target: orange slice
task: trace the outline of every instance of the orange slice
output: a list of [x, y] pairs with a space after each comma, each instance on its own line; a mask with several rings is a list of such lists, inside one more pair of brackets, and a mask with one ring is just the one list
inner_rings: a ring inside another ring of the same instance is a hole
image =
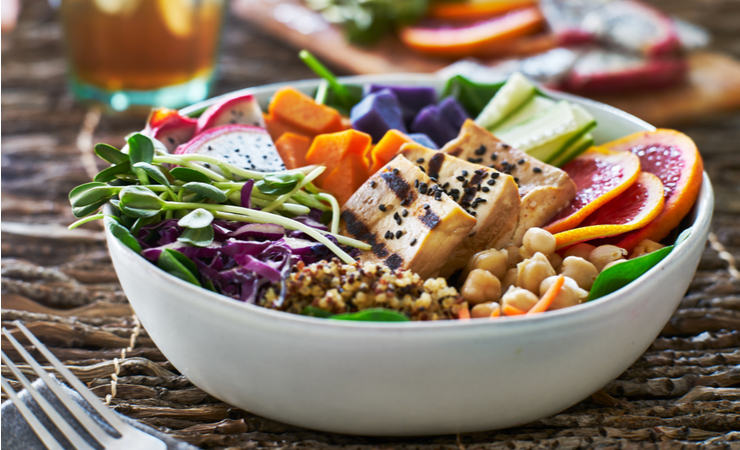
[[556, 244], [556, 250], [582, 242], [617, 235], [643, 227], [656, 218], [664, 208], [664, 192], [663, 185], [659, 178], [647, 172], [641, 172], [637, 180], [622, 193], [599, 208], [582, 222], [580, 227], [563, 232], [555, 234]]
[[418, 25], [405, 28], [400, 32], [400, 38], [409, 47], [419, 52], [430, 54], [437, 56], [452, 57], [470, 56], [486, 52], [490, 46], [534, 33], [540, 30], [544, 23], [544, 18], [537, 7], [529, 7], [487, 20], [468, 25], [461, 26], [439, 25], [435, 26], [425, 25]]
[[524, 7], [533, 6], [537, 5], [537, 0], [470, 0], [463, 2], [432, 2], [427, 11], [427, 17], [439, 19], [452, 20], [479, 20], [491, 17]]
[[638, 178], [640, 171], [640, 161], [638, 157], [628, 152], [618, 152], [598, 147], [593, 147], [561, 168], [568, 174], [576, 185], [576, 196], [570, 204], [556, 215], [544, 229], [554, 234], [569, 230], [579, 225], [583, 220], [600, 207], [626, 190]]
[[659, 129], [653, 132], [640, 132], [603, 145], [613, 151], [629, 151], [639, 157], [642, 170], [652, 173], [660, 178], [665, 188], [665, 208], [655, 220], [640, 230], [625, 235], [616, 245], [631, 251], [641, 240], [648, 239], [658, 242], [667, 236], [681, 221], [696, 201], [703, 180], [703, 160], [693, 140], [684, 134], [674, 130]]

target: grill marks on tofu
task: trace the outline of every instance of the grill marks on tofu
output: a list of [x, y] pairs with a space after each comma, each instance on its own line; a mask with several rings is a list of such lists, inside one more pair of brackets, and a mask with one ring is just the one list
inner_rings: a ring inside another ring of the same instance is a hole
[[509, 243], [515, 230], [518, 218], [520, 198], [517, 186], [512, 177], [501, 173], [494, 169], [471, 163], [459, 158], [412, 143], [403, 146], [401, 154], [421, 167], [443, 192], [448, 195], [477, 220], [476, 225], [455, 250], [442, 268], [440, 275], [447, 277], [456, 270], [465, 267], [470, 257], [482, 250], [492, 248], [501, 248]]
[[372, 250], [361, 253], [361, 260], [382, 263], [392, 269], [410, 270], [425, 278], [436, 275], [445, 264], [454, 250], [468, 235], [476, 224], [476, 219], [440, 190], [429, 188], [435, 185], [425, 173], [414, 164], [402, 156], [398, 156], [374, 175], [354, 193], [341, 209], [341, 233], [366, 242], [372, 246]]
[[440, 151], [472, 163], [484, 165], [512, 176], [518, 187], [521, 202], [517, 226], [512, 238], [513, 244], [520, 245], [525, 231], [532, 227], [541, 227], [570, 202], [575, 196], [576, 188], [574, 183], [564, 171], [543, 162], [502, 142], [487, 130], [478, 126], [471, 120], [467, 120], [462, 127], [458, 138], [445, 145]]

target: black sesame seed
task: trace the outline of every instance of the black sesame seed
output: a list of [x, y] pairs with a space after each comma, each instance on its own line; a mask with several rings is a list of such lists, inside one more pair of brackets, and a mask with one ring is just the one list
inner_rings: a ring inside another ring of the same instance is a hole
[[465, 180], [466, 179], [462, 176], [457, 176], [456, 179], [461, 182], [464, 182]]
[[525, 159], [519, 159], [521, 160], [517, 161], [517, 164], [521, 165], [525, 163]]
[[492, 178], [493, 179], [488, 180], [487, 183], [490, 187], [491, 186], [495, 185], [496, 181], [496, 180]]
[[443, 189], [447, 189], [450, 185], [450, 183], [449, 182], [445, 182], [442, 186]]
[[395, 212], [393, 216], [393, 217], [395, 220], [399, 220], [400, 218], [400, 216], [398, 212]]
[[472, 216], [476, 216], [478, 214], [474, 211], [470, 211], [470, 213]]
[[418, 189], [421, 194], [426, 194], [428, 190], [428, 185], [425, 183], [421, 183]]
[[395, 234], [395, 238], [398, 239], [403, 235], [403, 231], [402, 230], [398, 230]]
[[542, 173], [542, 169], [538, 167], [534, 167], [533, 170], [534, 173]]
[[516, 177], [513, 178], [514, 182], [518, 184], [519, 183], [519, 179]]
[[430, 177], [430, 179], [431, 181], [436, 183], [438, 181], [437, 177]]
[[419, 181], [417, 178], [414, 183], [415, 188], [418, 188], [419, 186]]
[[497, 160], [497, 155], [496, 153], [492, 153], [490, 157], [492, 161], [493, 160]]
[[485, 145], [481, 145], [478, 149], [476, 149], [474, 153], [479, 156], [484, 154], [485, 153], [487, 149], [486, 149]]
[[375, 180], [371, 180], [369, 184], [371, 188], [375, 188], [377, 185], [376, 181]]
[[423, 207], [426, 211], [427, 210], [430, 208], [430, 205], [428, 204], [424, 204]]
[[378, 207], [380, 211], [381, 211], [385, 212], [386, 210], [386, 206], [384, 204], [380, 204]]
[[403, 218], [404, 217], [407, 217], [408, 215], [408, 210], [406, 209], [404, 209], [402, 213]]
[[417, 239], [415, 237], [410, 243], [410, 244], [408, 245], [413, 246], [417, 243]]
[[385, 236], [384, 234], [385, 239], [392, 239], [394, 235], [393, 234], [391, 231], [386, 231]]
[[481, 190], [485, 193], [488, 193], [490, 190], [490, 188], [484, 186]]
[[399, 172], [400, 171], [396, 168], [393, 168], [392, 170], [393, 174], [397, 175]]
[[424, 173], [426, 173], [426, 171], [424, 167], [423, 166], [419, 166], [419, 169]]
[[417, 164], [421, 164], [425, 162], [425, 159], [423, 158], [418, 158], [416, 161]]
[[439, 179], [439, 173], [431, 173], [430, 172], [429, 177], [434, 179], [435, 178]]
[[468, 174], [467, 170], [463, 170], [462, 172], [462, 176], [465, 177], [469, 176], [468, 175]]
[[206, 163], [204, 165], [205, 168], [210, 168], [210, 164]]
[[498, 172], [492, 172], [491, 175], [492, 178], [495, 179], [499, 177], [500, 175], [500, 173]]
[[471, 232], [468, 236], [469, 237], [474, 237], [477, 233], [477, 231], [475, 231]]

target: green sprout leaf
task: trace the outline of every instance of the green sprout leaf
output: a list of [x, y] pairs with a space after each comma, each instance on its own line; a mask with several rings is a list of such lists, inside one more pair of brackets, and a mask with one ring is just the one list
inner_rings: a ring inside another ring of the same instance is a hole
[[119, 207], [122, 212], [130, 217], [139, 218], [146, 218], [155, 216], [164, 208], [165, 202], [159, 198], [156, 194], [149, 189], [143, 186], [131, 185], [123, 188], [119, 194]]
[[105, 169], [100, 172], [94, 177], [94, 181], [99, 182], [106, 183], [116, 179], [116, 175], [126, 174], [131, 172], [131, 165], [130, 161], [125, 161]]
[[268, 195], [273, 195], [277, 196], [285, 194], [293, 190], [299, 182], [305, 178], [305, 174], [298, 172], [294, 173], [290, 173], [277, 175], [273, 174], [266, 175], [263, 180], [259, 181], [255, 185], [259, 190], [261, 192]]
[[106, 198], [95, 203], [86, 206], [78, 207], [72, 207], [73, 215], [77, 218], [82, 218], [98, 210], [98, 209], [109, 201]]
[[187, 228], [177, 240], [184, 243], [199, 247], [205, 247], [211, 244], [214, 239], [214, 231], [212, 226], [209, 225], [202, 228]]
[[202, 208], [199, 208], [192, 211], [178, 221], [178, 224], [180, 227], [197, 229], [207, 227], [210, 225], [214, 218], [212, 214], [208, 211]]
[[164, 249], [161, 253], [157, 263], [158, 267], [168, 273], [184, 280], [197, 286], [201, 286], [197, 276], [198, 271], [194, 263], [182, 253], [172, 249]]
[[82, 207], [97, 203], [102, 200], [106, 200], [113, 196], [117, 191], [105, 183], [95, 182], [91, 182], [75, 187], [69, 194], [70, 204], [74, 207]]
[[106, 216], [104, 219], [105, 225], [110, 229], [111, 233], [125, 245], [139, 254], [142, 250], [141, 246], [137, 240], [126, 227], [123, 226], [110, 216]]
[[361, 321], [380, 322], [404, 322], [409, 321], [409, 318], [404, 314], [397, 311], [381, 308], [371, 308], [352, 313], [344, 313], [331, 316], [330, 319], [337, 320]]
[[170, 170], [170, 174], [175, 178], [184, 182], [193, 182], [210, 183], [211, 179], [204, 174], [194, 169], [183, 167], [176, 167]]
[[224, 192], [214, 186], [210, 184], [198, 182], [188, 182], [183, 187], [191, 191], [213, 200], [218, 203], [226, 202], [228, 198]]
[[134, 164], [138, 162], [151, 163], [154, 156], [154, 146], [151, 138], [140, 133], [135, 133], [126, 138], [129, 146], [129, 153], [130, 161]]
[[112, 146], [108, 144], [102, 143], [97, 143], [94, 150], [97, 156], [109, 163], [115, 165], [128, 161], [130, 159], [128, 155], [123, 153], [119, 150]]
[[153, 179], [160, 184], [165, 186], [170, 187], [169, 181], [164, 174], [158, 167], [151, 164], [146, 163], [142, 162], [136, 162], [133, 167], [137, 169], [143, 170], [149, 177]]

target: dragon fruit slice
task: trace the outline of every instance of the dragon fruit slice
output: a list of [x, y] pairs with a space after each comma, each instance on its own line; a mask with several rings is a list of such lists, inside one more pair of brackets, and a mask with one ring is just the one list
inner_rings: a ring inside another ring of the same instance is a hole
[[559, 88], [567, 91], [584, 94], [611, 93], [644, 89], [654, 89], [665, 88], [682, 82], [688, 74], [688, 65], [686, 60], [677, 58], [646, 58], [603, 50], [591, 50], [581, 56], [567, 76], [560, 81]]
[[150, 113], [144, 133], [162, 142], [170, 153], [174, 152], [178, 146], [187, 142], [194, 136], [197, 126], [197, 120], [188, 117], [182, 116], [175, 110], [164, 108], [156, 108]]
[[619, 48], [629, 52], [649, 56], [659, 56], [673, 54], [679, 50], [680, 43], [674, 23], [671, 19], [655, 8], [635, 0], [541, 0], [540, 6], [549, 24], [563, 45], [569, 45], [598, 42], [607, 46]]
[[198, 120], [198, 126], [195, 134], [199, 134], [205, 130], [216, 127], [229, 124], [243, 124], [262, 128], [266, 128], [260, 107], [253, 95], [248, 94], [230, 98], [211, 106], [205, 110]]
[[[244, 169], [268, 172], [284, 170], [285, 167], [268, 133], [265, 129], [253, 126], [238, 124], [225, 125], [209, 129], [204, 132], [191, 141], [178, 147], [174, 154], [187, 154], [196, 153], [216, 157]], [[218, 169], [204, 163], [205, 167], [217, 171]]]

